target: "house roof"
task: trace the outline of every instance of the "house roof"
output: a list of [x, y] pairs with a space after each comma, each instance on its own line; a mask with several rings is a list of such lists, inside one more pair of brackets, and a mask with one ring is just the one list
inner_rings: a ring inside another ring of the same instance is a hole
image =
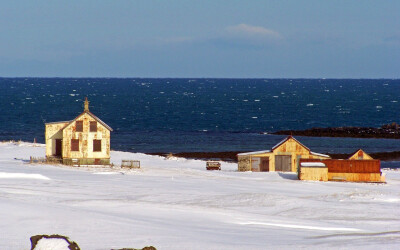
[[290, 139], [296, 140], [295, 141], [306, 149], [311, 152], [310, 149], [303, 144], [293, 137], [293, 136], [290, 135], [284, 139], [273, 147], [272, 150], [272, 151], [274, 150], [283, 144]]
[[83, 112], [74, 119], [72, 120], [67, 124], [66, 125], [62, 130], [69, 126], [69, 125], [75, 121], [80, 117], [85, 114], [85, 113], [89, 115], [94, 119], [105, 127], [110, 131], [112, 131], [114, 130], [110, 127], [99, 118], [89, 111], [86, 110]]

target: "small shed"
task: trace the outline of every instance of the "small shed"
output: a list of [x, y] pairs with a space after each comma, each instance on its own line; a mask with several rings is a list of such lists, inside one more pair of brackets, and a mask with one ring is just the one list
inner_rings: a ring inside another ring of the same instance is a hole
[[69, 121], [45, 123], [45, 130], [46, 152], [46, 158], [56, 158], [63, 162], [63, 164], [74, 165], [105, 165], [110, 164], [110, 133], [113, 129], [89, 111], [89, 101], [85, 97], [84, 107], [84, 111], [74, 119]]
[[314, 163], [318, 162], [326, 165], [328, 172], [328, 181], [337, 181], [360, 182], [385, 182], [385, 176], [381, 172], [380, 160], [352, 160], [330, 159], [321, 160], [309, 159], [302, 159], [300, 164], [309, 163]]
[[328, 181], [328, 169], [326, 165], [322, 162], [300, 162], [300, 167], [299, 176], [298, 176], [300, 180], [304, 180], [323, 181]]
[[270, 171], [293, 172], [298, 172], [300, 159], [330, 159], [330, 156], [313, 152], [307, 147], [300, 142], [292, 136], [288, 136], [283, 140], [276, 145], [270, 150], [258, 151], [255, 152], [241, 153], [237, 155], [238, 159], [238, 171], [262, 171]]

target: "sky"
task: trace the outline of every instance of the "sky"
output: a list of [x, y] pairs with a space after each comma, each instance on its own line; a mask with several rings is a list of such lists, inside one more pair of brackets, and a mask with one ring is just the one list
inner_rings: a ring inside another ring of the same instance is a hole
[[320, 1], [303, 0], [223, 1], [216, 0], [182, 1], [155, 1], [151, 0], [135, 1], [12, 1], [1, 2], [0, 15], [0, 77], [172, 77], [259, 78], [400, 78], [400, 1], [392, 0], [358, 1], [340, 0]]

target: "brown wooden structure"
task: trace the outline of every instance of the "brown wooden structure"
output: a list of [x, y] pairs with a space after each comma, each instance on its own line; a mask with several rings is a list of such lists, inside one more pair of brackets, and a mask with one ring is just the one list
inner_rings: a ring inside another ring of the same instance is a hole
[[[327, 168], [327, 179], [330, 181], [339, 181], [362, 182], [385, 182], [385, 179], [381, 172], [380, 164], [380, 160], [351, 160], [329, 159], [322, 160], [312, 159], [301, 159], [299, 164], [314, 162], [320, 162], [324, 164]], [[307, 178], [301, 176], [302, 169], [299, 172], [299, 179], [303, 180], [307, 180]], [[315, 177], [308, 177], [313, 179]]]
[[242, 153], [238, 154], [238, 171], [253, 171], [257, 172], [270, 171], [293, 172], [297, 172], [299, 167], [299, 160], [303, 158], [310, 159], [329, 159], [330, 157], [326, 155], [313, 152], [307, 147], [291, 136], [288, 136], [270, 150]]
[[216, 161], [207, 161], [206, 164], [206, 169], [209, 170], [221, 170], [221, 163]]

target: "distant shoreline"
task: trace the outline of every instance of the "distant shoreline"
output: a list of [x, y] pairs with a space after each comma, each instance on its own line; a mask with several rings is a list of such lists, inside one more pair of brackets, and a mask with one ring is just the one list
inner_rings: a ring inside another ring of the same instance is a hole
[[390, 139], [400, 139], [400, 127], [396, 122], [391, 124], [385, 125], [379, 128], [367, 127], [338, 127], [318, 128], [314, 128], [303, 130], [283, 130], [271, 133], [275, 135], [292, 135], [296, 136], [319, 137], [339, 137], [362, 138], [367, 138]]
[[[231, 162], [237, 162], [237, 153], [244, 153], [241, 151], [230, 151], [228, 152], [192, 152], [170, 153], [164, 153], [160, 152], [156, 153], [145, 153], [151, 155], [157, 155], [166, 157], [170, 156], [175, 157], [179, 157], [188, 159], [209, 160], [217, 160]], [[391, 152], [383, 152], [369, 153], [369, 155], [375, 159], [378, 159], [382, 161], [393, 161], [400, 160], [400, 151], [395, 151]], [[326, 153], [334, 159], [345, 159], [349, 158], [352, 154], [332, 154]]]

